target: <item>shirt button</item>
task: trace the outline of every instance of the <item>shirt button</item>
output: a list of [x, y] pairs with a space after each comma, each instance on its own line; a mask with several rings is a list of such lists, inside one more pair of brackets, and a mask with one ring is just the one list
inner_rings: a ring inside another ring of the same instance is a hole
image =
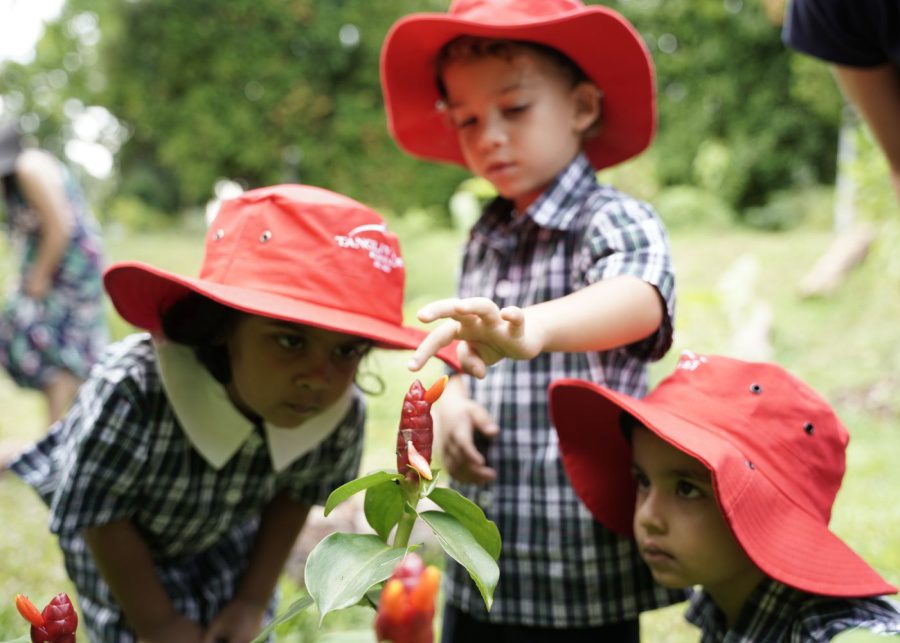
[[238, 503], [243, 495], [239, 489], [230, 489], [225, 493], [224, 498], [225, 502], [230, 505], [234, 505]]
[[495, 295], [500, 298], [507, 298], [512, 294], [513, 286], [511, 282], [507, 280], [501, 280], [496, 283], [495, 289]]

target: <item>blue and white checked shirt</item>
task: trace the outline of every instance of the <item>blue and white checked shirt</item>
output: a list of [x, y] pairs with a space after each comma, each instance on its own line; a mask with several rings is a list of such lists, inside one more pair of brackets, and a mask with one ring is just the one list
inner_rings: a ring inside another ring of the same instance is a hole
[[647, 392], [647, 362], [661, 358], [671, 345], [675, 302], [674, 279], [666, 231], [650, 207], [611, 188], [598, 185], [593, 169], [585, 156], [580, 154], [521, 216], [515, 214], [509, 201], [498, 199], [491, 203], [473, 228], [465, 250], [459, 288], [459, 297], [488, 297], [501, 306], [525, 306], [555, 300], [598, 281], [624, 275], [635, 276], [655, 286], [667, 312], [659, 330], [643, 341], [611, 351], [587, 353], [545, 353], [530, 361], [503, 360], [489, 369], [483, 381], [467, 377], [470, 396], [489, 411], [500, 427], [499, 435], [486, 450], [488, 464], [498, 470], [498, 478], [486, 487], [454, 483], [455, 488], [480, 505], [499, 528], [503, 539], [499, 580], [491, 613], [486, 613], [480, 594], [465, 569], [449, 560], [446, 586], [448, 602], [476, 618], [500, 623], [559, 628], [597, 626], [636, 618], [640, 612], [685, 599], [684, 593], [669, 591], [654, 583], [632, 540], [617, 536], [593, 520], [572, 489], [561, 462], [556, 434], [549, 420], [547, 393], [549, 382], [564, 377], [582, 378], [640, 398]]
[[723, 614], [705, 591], [698, 591], [692, 598], [684, 618], [702, 630], [701, 643], [817, 643], [829, 641], [840, 633], [857, 628], [888, 636], [900, 636], [900, 612], [897, 604], [884, 598], [840, 598], [810, 594], [791, 588], [768, 578], [752, 593], [733, 628], [728, 628]]
[[362, 450], [365, 403], [358, 391], [345, 417], [321, 443], [279, 472], [275, 472], [264, 434], [256, 429], [221, 468], [215, 468], [189, 443], [162, 385], [150, 336], [138, 334], [110, 346], [103, 360], [95, 366], [70, 412], [41, 440], [12, 464], [12, 469], [39, 493], [50, 509], [50, 530], [58, 535], [68, 574], [76, 586], [87, 640], [106, 643], [133, 642], [134, 635], [100, 573], [81, 534], [83, 529], [128, 518], [138, 528], [153, 556], [158, 577], [179, 612], [199, 623], [208, 624], [232, 597], [246, 567], [262, 510], [275, 495], [285, 489], [296, 502], [322, 505], [332, 490], [357, 475]]

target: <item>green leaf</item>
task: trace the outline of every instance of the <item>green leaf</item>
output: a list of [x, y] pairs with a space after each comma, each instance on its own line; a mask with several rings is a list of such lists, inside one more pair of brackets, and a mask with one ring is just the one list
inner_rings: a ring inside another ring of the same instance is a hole
[[469, 530], [475, 539], [496, 561], [499, 557], [502, 545], [500, 533], [495, 523], [487, 519], [484, 513], [480, 507], [453, 489], [445, 488], [434, 488], [428, 497], [446, 512], [456, 518], [465, 528]]
[[276, 616], [271, 623], [260, 632], [250, 643], [264, 643], [269, 635], [280, 625], [292, 619], [298, 614], [314, 603], [311, 596], [307, 595], [299, 599], [289, 606], [287, 610], [281, 614]]
[[333, 533], [321, 540], [308, 557], [305, 570], [306, 585], [320, 612], [320, 624], [328, 612], [357, 604], [372, 586], [388, 578], [398, 563], [411, 548], [392, 548], [374, 535]]
[[369, 525], [373, 528], [383, 541], [387, 542], [391, 529], [396, 525], [403, 513], [405, 501], [400, 486], [391, 480], [368, 488], [366, 492], [364, 506], [365, 515]]
[[445, 551], [454, 559], [465, 567], [475, 582], [481, 594], [487, 609], [491, 609], [493, 593], [499, 578], [499, 568], [493, 557], [476, 541], [471, 532], [467, 529], [453, 516], [445, 512], [427, 511], [418, 515], [431, 527]]
[[326, 516], [339, 504], [358, 492], [383, 483], [394, 480], [402, 480], [403, 476], [395, 472], [385, 470], [374, 472], [346, 483], [333, 491], [329, 496], [325, 505], [324, 514]]
[[[18, 638], [1, 642], [4, 643], [31, 643], [30, 635], [24, 635]], [[251, 642], [254, 643], [256, 642]]]
[[438, 477], [441, 470], [437, 468], [432, 468], [432, 480], [420, 480], [421, 489], [420, 494], [421, 497], [428, 497], [432, 493], [436, 486], [438, 481]]

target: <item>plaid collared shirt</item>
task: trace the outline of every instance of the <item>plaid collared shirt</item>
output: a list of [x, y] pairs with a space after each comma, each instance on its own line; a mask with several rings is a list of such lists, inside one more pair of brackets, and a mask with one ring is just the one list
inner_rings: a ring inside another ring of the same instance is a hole
[[356, 476], [362, 452], [364, 401], [359, 392], [343, 421], [322, 443], [280, 472], [275, 474], [263, 433], [255, 430], [237, 452], [217, 471], [189, 443], [165, 394], [157, 368], [156, 357], [148, 335], [133, 335], [110, 347], [104, 359], [96, 365], [68, 415], [11, 466], [13, 470], [39, 493], [50, 509], [50, 530], [58, 535], [68, 573], [76, 587], [88, 640], [105, 643], [134, 642], [134, 636], [94, 561], [81, 533], [86, 528], [128, 519], [137, 527], [153, 556], [158, 577], [179, 612], [200, 623], [208, 623], [233, 596], [246, 566], [262, 510], [275, 495], [285, 489], [298, 503], [323, 504], [331, 490]]
[[685, 614], [687, 620], [702, 630], [701, 643], [807, 643], [826, 642], [846, 630], [863, 629], [873, 633], [900, 636], [900, 606], [885, 598], [840, 598], [810, 594], [791, 588], [768, 578], [756, 588], [743, 608], [734, 627], [728, 630], [724, 616], [704, 590], [695, 593]]
[[583, 378], [635, 396], [644, 396], [647, 388], [647, 363], [664, 355], [671, 343], [675, 299], [674, 280], [666, 231], [649, 206], [599, 184], [585, 155], [579, 155], [523, 215], [515, 215], [508, 200], [494, 200], [473, 228], [463, 258], [459, 297], [488, 297], [501, 306], [525, 306], [555, 300], [598, 281], [622, 275], [636, 276], [656, 287], [665, 306], [665, 318], [658, 332], [642, 341], [611, 351], [586, 353], [545, 353], [529, 361], [504, 360], [490, 368], [484, 380], [467, 378], [470, 395], [489, 411], [500, 427], [499, 437], [486, 448], [487, 463], [498, 471], [497, 479], [484, 487], [454, 483], [455, 488], [480, 505], [499, 528], [503, 539], [499, 580], [491, 613], [486, 613], [479, 592], [463, 568], [449, 561], [446, 588], [449, 602], [478, 619], [501, 623], [560, 628], [597, 626], [636, 618], [640, 612], [685, 599], [683, 593], [667, 591], [654, 583], [632, 540], [621, 538], [596, 523], [572, 489], [560, 460], [557, 438], [549, 420], [547, 390], [551, 381], [565, 377]]

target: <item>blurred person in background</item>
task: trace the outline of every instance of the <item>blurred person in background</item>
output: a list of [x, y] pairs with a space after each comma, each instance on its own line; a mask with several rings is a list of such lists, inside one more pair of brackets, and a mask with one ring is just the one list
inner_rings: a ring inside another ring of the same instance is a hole
[[[65, 166], [50, 153], [39, 149], [24, 149], [15, 125], [0, 126], [0, 192], [4, 205], [4, 226], [17, 261], [17, 271], [0, 308], [0, 364], [18, 386], [42, 391], [47, 400], [48, 426], [61, 417], [71, 404], [80, 385], [107, 342], [107, 329], [104, 314], [101, 278], [103, 260], [99, 229], [79, 186]], [[0, 470], [19, 447], [17, 443], [3, 438], [0, 442]]]
[[844, 95], [856, 108], [866, 122], [886, 155], [895, 192], [900, 199], [900, 72], [900, 0], [792, 0], [786, 16], [782, 38], [789, 47], [831, 63], [835, 75]]

